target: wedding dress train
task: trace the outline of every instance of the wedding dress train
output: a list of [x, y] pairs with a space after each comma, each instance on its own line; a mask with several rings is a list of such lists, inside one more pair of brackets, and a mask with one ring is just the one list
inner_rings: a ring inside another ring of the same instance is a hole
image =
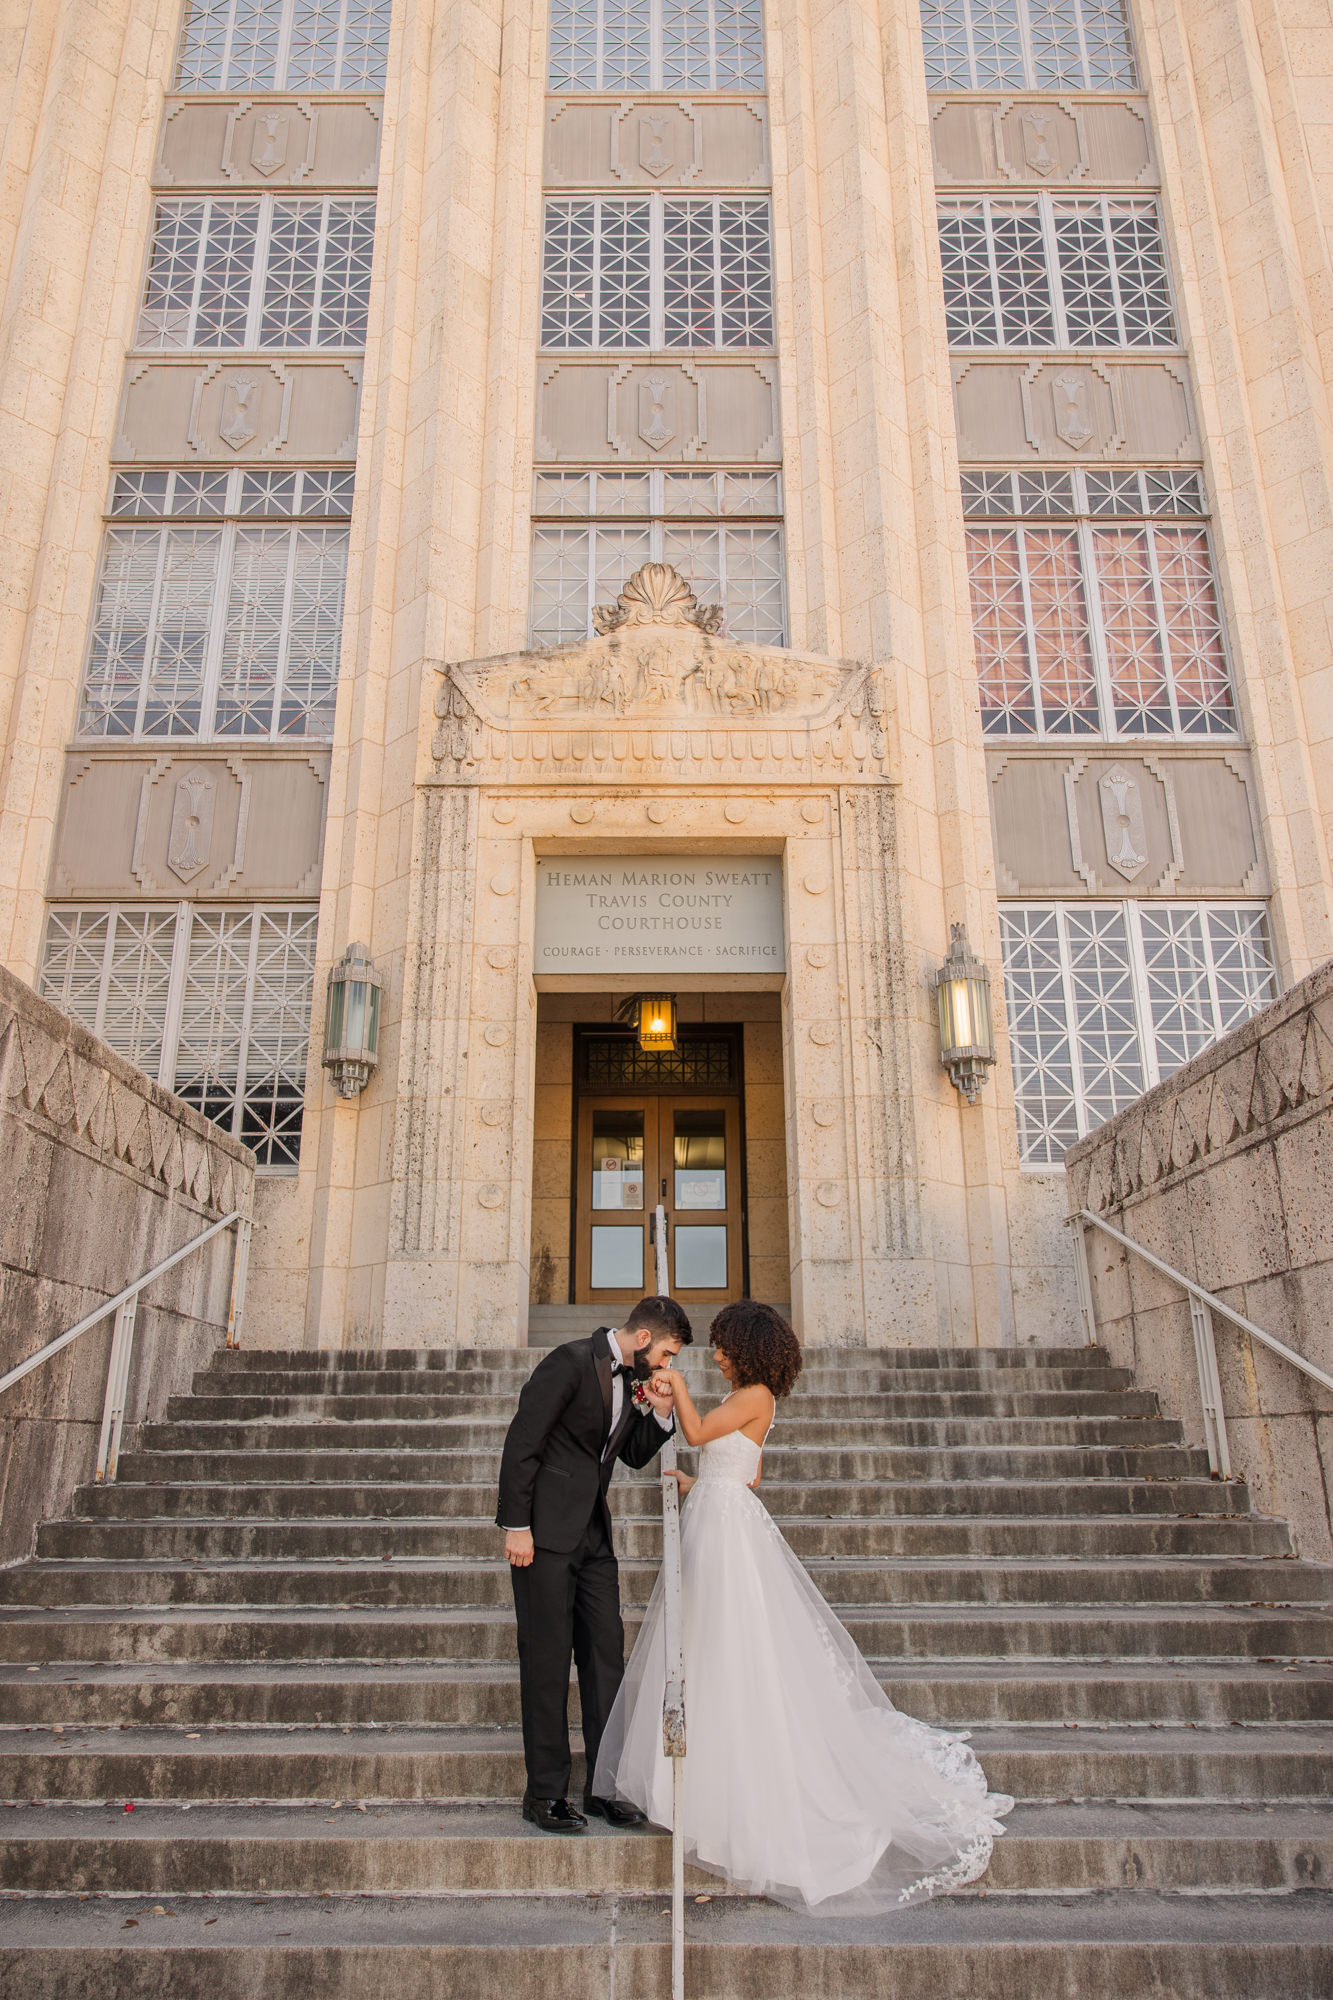
[[[929, 1727], [895, 1709], [750, 1486], [762, 1449], [738, 1430], [701, 1447], [699, 1477], [682, 1510], [682, 1596], [687, 1742], [681, 1807], [688, 1859], [744, 1889], [820, 1915], [874, 1913], [959, 1887], [984, 1873], [1011, 1798], [988, 1792], [984, 1775], [964, 1736]], [[672, 1767], [662, 1750], [664, 1583], [660, 1575], [607, 1725], [591, 1790], [638, 1805], [658, 1826], [672, 1826]]]

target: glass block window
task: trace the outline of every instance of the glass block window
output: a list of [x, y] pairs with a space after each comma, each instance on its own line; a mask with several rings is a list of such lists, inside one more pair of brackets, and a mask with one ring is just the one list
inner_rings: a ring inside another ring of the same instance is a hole
[[392, 0], [186, 0], [175, 86], [178, 91], [337, 91], [380, 92], [383, 88]]
[[983, 728], [989, 736], [1014, 738], [1234, 736], [1237, 732], [1235, 701], [1198, 474], [1178, 471], [1084, 472], [1060, 473], [967, 471], [963, 475], [969, 571]]
[[541, 341], [546, 349], [672, 349], [772, 347], [773, 339], [770, 208], [766, 198], [714, 197], [683, 199], [649, 197], [550, 199], [545, 205]]
[[146, 287], [135, 339], [136, 346], [146, 350], [353, 348], [364, 347], [375, 224], [375, 200], [342, 196], [294, 199], [266, 196], [244, 199], [182, 198], [157, 202]]
[[342, 627], [352, 474], [341, 470], [305, 469], [298, 471], [138, 472], [118, 475], [113, 486], [78, 726], [84, 740], [323, 740], [332, 734]]
[[1030, 904], [1001, 906], [1001, 932], [1021, 1158], [1030, 1167], [1059, 1166], [1068, 1147], [1277, 996], [1276, 978], [1263, 906], [1129, 902], [1122, 904]]
[[317, 911], [313, 908], [211, 908], [183, 903], [175, 906], [110, 906], [51, 909], [48, 920], [39, 985], [41, 992], [140, 1068], [255, 1150], [261, 1167], [294, 1169], [298, 1161], [311, 1009]]
[[552, 0], [548, 88], [555, 92], [609, 91], [763, 91], [764, 79], [761, 0]]
[[928, 88], [932, 90], [1061, 89], [1124, 90], [1138, 87], [1131, 33], [1123, 0], [922, 0], [922, 23]]
[[631, 573], [647, 560], [671, 563], [686, 578], [702, 602], [723, 604], [725, 635], [743, 644], [785, 644], [784, 566], [780, 476], [776, 473], [675, 473], [656, 470], [637, 473], [538, 473], [535, 480], [530, 630], [534, 646], [558, 646], [583, 640], [591, 633], [593, 605], [613, 602]]
[[938, 209], [949, 342], [954, 347], [1041, 347], [1146, 348], [1176, 345], [1177, 336], [1158, 210], [1154, 200], [1122, 197], [1038, 195], [1024, 198], [969, 196], [941, 201]]

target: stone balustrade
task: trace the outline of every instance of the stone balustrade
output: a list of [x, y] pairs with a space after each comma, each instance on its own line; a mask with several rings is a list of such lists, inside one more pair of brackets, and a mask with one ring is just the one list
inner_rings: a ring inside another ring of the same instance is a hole
[[[0, 1374], [5, 1373], [228, 1212], [250, 1213], [255, 1168], [253, 1153], [157, 1084], [0, 967], [0, 1143], [5, 1197], [0, 1202]], [[0, 1561], [27, 1555], [36, 1523], [65, 1513], [77, 1486], [93, 1478], [114, 1315], [108, 1317], [0, 1398]], [[234, 1237], [229, 1229], [152, 1285], [140, 1299], [125, 1427], [161, 1413], [170, 1394], [190, 1389], [192, 1377], [226, 1336]]]
[[[1098, 1215], [1323, 1369], [1333, 1372], [1333, 964], [1328, 964], [1069, 1150], [1066, 1160], [1070, 1207]], [[1216, 1314], [1214, 1323], [1233, 1471], [1244, 1476], [1261, 1511], [1289, 1517], [1300, 1554], [1326, 1560], [1333, 1554], [1333, 1395]], [[1132, 1367], [1140, 1385], [1158, 1390], [1167, 1414], [1182, 1414], [1191, 1442], [1204, 1441], [1189, 1308], [1179, 1286], [1093, 1228], [1086, 1235], [1099, 1337], [1116, 1363]]]

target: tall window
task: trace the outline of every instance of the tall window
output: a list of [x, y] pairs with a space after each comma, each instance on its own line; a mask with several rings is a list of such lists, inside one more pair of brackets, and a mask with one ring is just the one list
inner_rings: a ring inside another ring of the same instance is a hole
[[249, 199], [186, 198], [160, 201], [156, 209], [146, 288], [135, 343], [142, 349], [353, 348], [364, 347], [375, 221], [374, 199], [345, 197], [290, 199], [267, 196]]
[[298, 1157], [310, 1021], [317, 912], [314, 908], [214, 908], [184, 905], [56, 908], [49, 913], [40, 983], [42, 993], [146, 1072], [255, 1150], [263, 1167], [295, 1167]]
[[187, 0], [175, 86], [179, 91], [382, 91], [384, 83], [391, 0]]
[[549, 89], [555, 92], [596, 91], [763, 91], [762, 0], [553, 0], [550, 15]]
[[976, 195], [941, 201], [938, 210], [949, 343], [955, 347], [1089, 346], [1142, 348], [1176, 344], [1177, 336], [1157, 206], [1153, 200], [1113, 196], [996, 198]]
[[1275, 997], [1276, 983], [1263, 906], [1129, 902], [1122, 904], [1036, 904], [1001, 906], [1001, 927], [1021, 1157], [1030, 1166], [1060, 1165], [1065, 1149]]
[[1198, 474], [1184, 471], [1088, 471], [1061, 473], [966, 471], [962, 477], [983, 728], [989, 736], [1067, 739], [1082, 736], [1233, 736], [1237, 723]]
[[339, 660], [353, 474], [349, 471], [191, 471], [118, 474], [107, 528], [79, 724], [83, 739], [327, 739], [332, 733]]
[[922, 18], [928, 88], [934, 90], [1007, 89], [1064, 90], [1127, 90], [1138, 85], [1124, 0], [922, 0]]
[[544, 223], [542, 344], [546, 349], [745, 348], [773, 345], [770, 209], [767, 198], [717, 197], [682, 199], [650, 197], [548, 199]]
[[725, 635], [741, 643], [783, 644], [785, 634], [780, 476], [776, 473], [650, 471], [637, 473], [539, 473], [535, 479], [531, 625], [533, 644], [556, 646], [581, 640], [590, 633], [593, 604], [613, 602], [629, 576], [646, 560], [669, 562], [686, 578], [702, 603], [723, 603]]

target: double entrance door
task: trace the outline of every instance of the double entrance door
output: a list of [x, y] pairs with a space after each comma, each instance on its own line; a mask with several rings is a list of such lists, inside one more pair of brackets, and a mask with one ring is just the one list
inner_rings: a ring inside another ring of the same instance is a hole
[[581, 1096], [576, 1126], [575, 1297], [577, 1302], [610, 1303], [656, 1292], [657, 1208], [664, 1209], [669, 1292], [684, 1302], [718, 1302], [742, 1296], [742, 1207], [739, 1103], [733, 1096]]

